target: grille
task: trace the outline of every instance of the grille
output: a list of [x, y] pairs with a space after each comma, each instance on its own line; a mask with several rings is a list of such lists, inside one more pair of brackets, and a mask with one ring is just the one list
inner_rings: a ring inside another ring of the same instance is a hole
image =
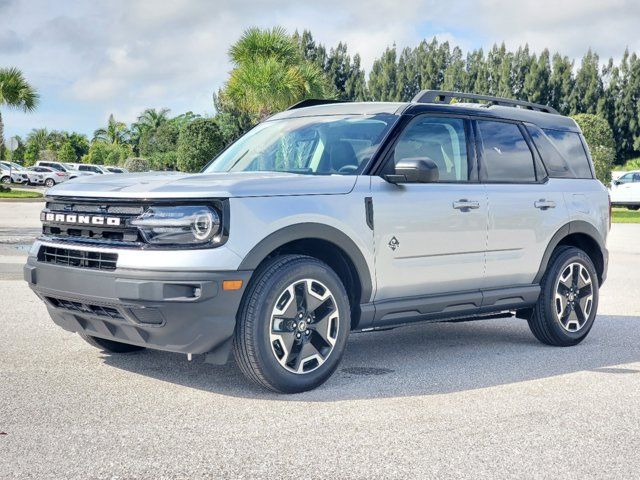
[[68, 204], [57, 200], [47, 202], [46, 207], [42, 214], [60, 214], [94, 215], [104, 217], [118, 217], [120, 221], [118, 226], [90, 224], [70, 224], [58, 221], [43, 220], [43, 234], [53, 239], [60, 239], [67, 242], [86, 243], [115, 244], [119, 246], [138, 246], [143, 242], [138, 229], [129, 225], [131, 219], [141, 215], [145, 208], [141, 205], [126, 205], [118, 204], [110, 205], [86, 201], [76, 201], [70, 200]]
[[103, 270], [115, 270], [118, 257], [118, 254], [92, 251], [77, 250], [71, 249], [47, 246], [41, 246], [38, 255], [38, 260], [42, 262], [74, 267]]
[[46, 297], [47, 301], [55, 307], [77, 312], [115, 319], [123, 320], [124, 318], [118, 310], [112, 307], [89, 304], [52, 297]]

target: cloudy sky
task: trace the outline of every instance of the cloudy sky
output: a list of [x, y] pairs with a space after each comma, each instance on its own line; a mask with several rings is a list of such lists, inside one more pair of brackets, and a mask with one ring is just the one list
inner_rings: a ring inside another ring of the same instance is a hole
[[41, 94], [42, 102], [36, 113], [28, 114], [3, 110], [6, 139], [15, 134], [24, 135], [34, 127], [70, 130], [90, 134], [104, 123], [111, 112], [120, 120], [130, 122], [146, 107], [169, 107], [175, 115], [190, 110], [202, 114], [213, 113], [211, 94], [224, 83], [230, 68], [226, 53], [230, 44], [248, 27], [282, 25], [290, 31], [310, 29], [316, 39], [328, 46], [346, 40], [351, 53], [360, 52], [367, 69], [387, 45], [413, 46], [423, 38], [437, 37], [451, 41], [467, 50], [503, 41], [512, 46], [528, 43], [536, 52], [546, 47], [579, 58], [590, 46], [603, 57], [619, 58], [626, 47], [640, 52], [640, 2], [629, 0], [478, 0], [474, 1], [392, 0], [267, 0], [259, 1], [237, 0], [85, 0], [0, 0], [0, 66], [18, 66]]

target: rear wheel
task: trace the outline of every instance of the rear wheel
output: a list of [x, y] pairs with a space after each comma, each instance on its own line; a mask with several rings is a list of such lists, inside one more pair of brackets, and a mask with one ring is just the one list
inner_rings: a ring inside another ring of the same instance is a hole
[[541, 282], [541, 294], [529, 320], [529, 325], [534, 336], [543, 343], [555, 346], [570, 346], [578, 344], [587, 336], [594, 322], [597, 310], [599, 294], [599, 288], [597, 274], [592, 261], [587, 254], [578, 248], [565, 246], [557, 249], [550, 260], [547, 270]]
[[636, 211], [640, 209], [640, 206], [636, 205], [632, 205], [627, 207], [629, 210]]
[[346, 346], [350, 325], [350, 305], [344, 286], [334, 271], [324, 263], [314, 258], [300, 255], [286, 255], [272, 259], [257, 271], [240, 309], [234, 342], [234, 354], [239, 367], [247, 377], [263, 387], [282, 393], [296, 393], [316, 388], [327, 380], [338, 366]]
[[123, 343], [82, 334], [79, 336], [84, 339], [88, 343], [93, 346], [107, 352], [112, 353], [127, 353], [132, 352], [139, 351], [144, 349], [144, 347], [133, 345]]
[[55, 181], [53, 179], [49, 178], [45, 180], [45, 186], [49, 188], [53, 187], [55, 185]]
[[0, 180], [1, 183], [4, 184], [10, 184], [11, 182], [11, 178], [8, 176], [3, 176]]

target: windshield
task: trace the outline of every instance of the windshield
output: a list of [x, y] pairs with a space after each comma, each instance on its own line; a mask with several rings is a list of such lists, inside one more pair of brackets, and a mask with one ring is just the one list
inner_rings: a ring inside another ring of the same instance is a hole
[[306, 174], [339, 174], [346, 175], [360, 173], [398, 117], [390, 114], [376, 115], [339, 115], [291, 118], [267, 121], [258, 125], [224, 151], [205, 168], [203, 172], [230, 172], [253, 171], [287, 172]]

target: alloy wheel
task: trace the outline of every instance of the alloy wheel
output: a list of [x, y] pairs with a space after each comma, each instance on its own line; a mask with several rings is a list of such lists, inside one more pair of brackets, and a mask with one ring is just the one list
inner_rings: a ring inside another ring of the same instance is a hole
[[339, 321], [339, 312], [333, 293], [321, 282], [311, 279], [303, 279], [292, 283], [279, 295], [272, 312], [270, 326], [270, 342], [272, 351], [279, 364], [288, 371], [297, 374], [306, 374], [319, 368], [331, 355], [338, 337]]
[[559, 276], [556, 284], [554, 304], [554, 311], [561, 326], [568, 332], [576, 332], [582, 329], [589, 318], [593, 304], [593, 294], [594, 292], [592, 278], [587, 269], [580, 263], [575, 262], [569, 264], [564, 268]]

